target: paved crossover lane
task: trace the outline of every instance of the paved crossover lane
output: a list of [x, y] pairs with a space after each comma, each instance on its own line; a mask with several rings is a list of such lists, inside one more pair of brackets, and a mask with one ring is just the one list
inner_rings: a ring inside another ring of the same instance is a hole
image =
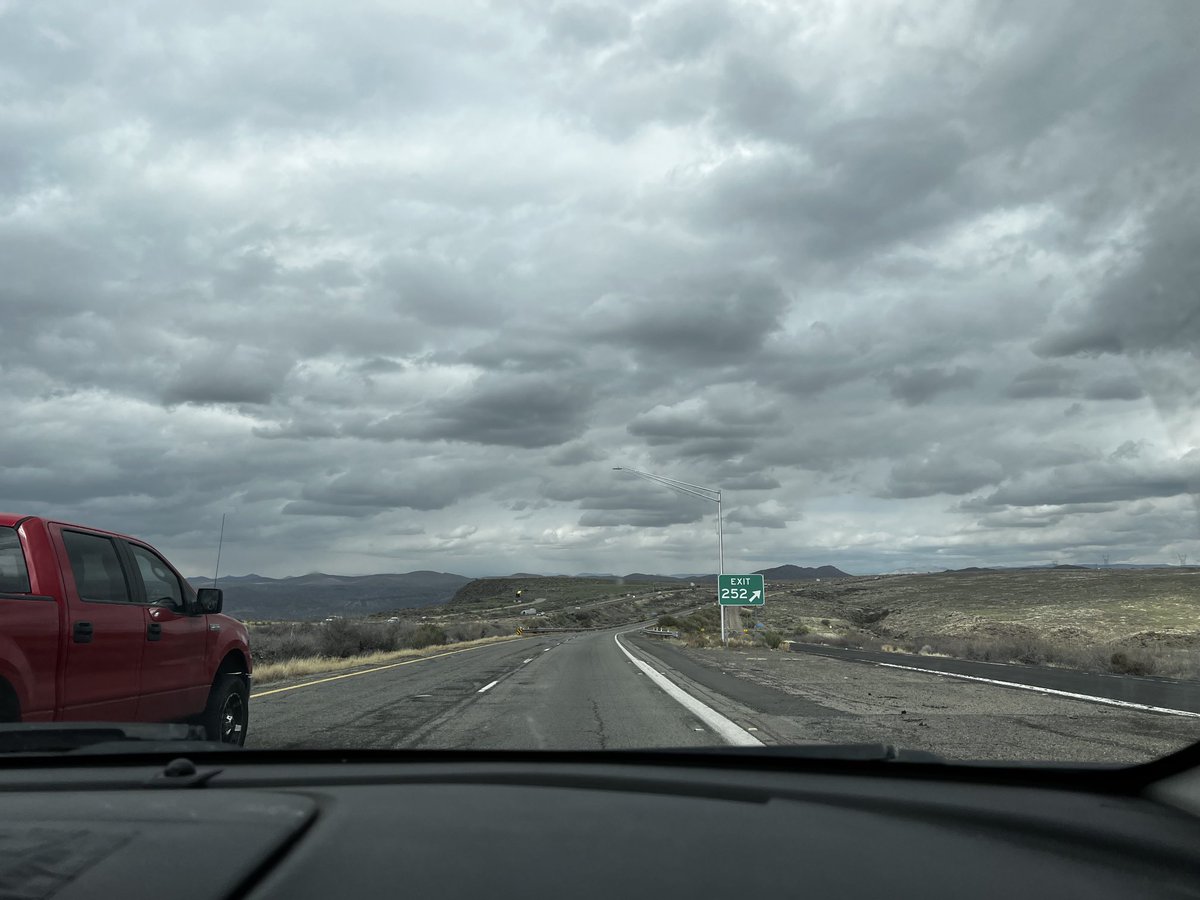
[[795, 651], [845, 660], [942, 672], [993, 681], [1010, 683], [1146, 706], [1200, 714], [1200, 683], [1150, 677], [1087, 673], [1041, 666], [993, 663], [929, 656], [846, 649], [799, 643], [792, 647]]

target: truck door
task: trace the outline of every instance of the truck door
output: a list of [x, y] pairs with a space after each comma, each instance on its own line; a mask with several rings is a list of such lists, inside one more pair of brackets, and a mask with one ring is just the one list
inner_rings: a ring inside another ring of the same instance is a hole
[[144, 609], [137, 601], [114, 538], [50, 525], [52, 537], [63, 572], [67, 597], [66, 636], [66, 661], [62, 699], [64, 720], [135, 722], [140, 669], [145, 638]]
[[142, 658], [137, 718], [142, 721], [178, 721], [204, 712], [212, 676], [207, 671], [206, 645], [208, 632], [207, 617], [194, 608], [191, 591], [167, 562], [150, 548], [124, 540], [123, 545], [129, 556], [142, 600], [145, 625], [145, 646]]
[[[56, 686], [61, 640], [61, 623], [59, 606], [56, 597], [33, 592], [26, 557], [16, 528], [0, 526], [0, 681], [7, 681], [16, 697], [0, 692], [0, 722], [12, 720], [19, 716], [23, 722], [51, 721], [55, 715]], [[13, 705], [6, 707], [4, 700], [9, 698]]]

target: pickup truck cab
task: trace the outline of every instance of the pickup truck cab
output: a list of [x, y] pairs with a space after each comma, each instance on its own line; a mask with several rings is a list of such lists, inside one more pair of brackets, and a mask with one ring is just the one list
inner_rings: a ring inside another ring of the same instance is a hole
[[246, 734], [252, 664], [245, 625], [222, 613], [222, 591], [202, 588], [198, 593], [152, 546], [129, 536], [36, 517], [0, 513], [0, 721], [23, 722], [76, 721], [145, 722], [187, 722], [204, 724], [208, 739], [242, 745]]

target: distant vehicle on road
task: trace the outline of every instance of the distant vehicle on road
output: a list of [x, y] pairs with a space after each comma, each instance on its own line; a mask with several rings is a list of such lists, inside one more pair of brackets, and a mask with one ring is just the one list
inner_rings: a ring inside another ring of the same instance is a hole
[[223, 591], [213, 588], [194, 589], [152, 546], [129, 536], [30, 516], [0, 514], [0, 722], [102, 721], [109, 722], [192, 722], [204, 725], [208, 739], [241, 745], [245, 741], [252, 665], [246, 626], [222, 613]]

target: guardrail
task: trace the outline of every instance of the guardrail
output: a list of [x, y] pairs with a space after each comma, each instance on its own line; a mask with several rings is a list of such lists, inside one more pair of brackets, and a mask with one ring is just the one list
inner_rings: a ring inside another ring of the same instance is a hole
[[677, 631], [662, 629], [648, 628], [642, 630], [642, 634], [650, 637], [665, 638], [671, 638], [678, 639], [681, 633]]

